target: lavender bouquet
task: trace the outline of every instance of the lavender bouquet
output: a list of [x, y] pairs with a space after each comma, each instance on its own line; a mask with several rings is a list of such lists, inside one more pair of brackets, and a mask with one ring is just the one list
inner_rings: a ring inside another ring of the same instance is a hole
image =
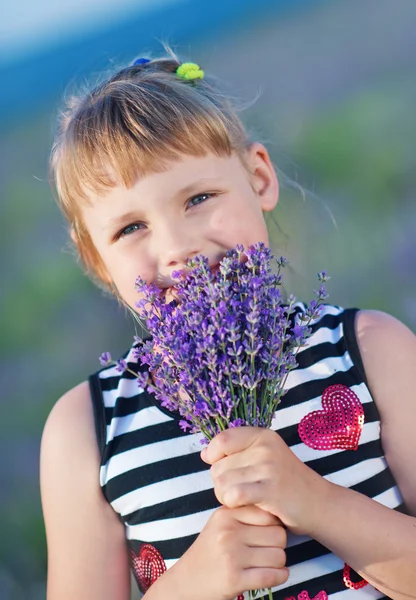
[[[276, 260], [270, 249], [262, 242], [245, 249], [240, 245], [228, 251], [215, 272], [210, 269], [208, 259], [201, 255], [187, 261], [187, 273], [177, 271], [171, 275], [177, 283], [175, 287], [176, 300], [169, 302], [155, 284], [148, 284], [139, 277], [136, 282], [136, 289], [143, 296], [136, 306], [151, 336], [151, 340], [143, 341], [136, 339], [135, 357], [147, 366], [152, 378], [146, 373], [132, 373], [137, 376], [140, 386], [153, 393], [162, 406], [181, 415], [179, 426], [185, 431], [205, 434], [201, 442], [205, 444], [221, 431], [231, 427], [242, 426], [270, 427], [277, 408], [285, 391], [285, 384], [289, 373], [297, 366], [296, 355], [311, 333], [310, 323], [319, 316], [321, 303], [328, 297], [324, 286], [328, 278], [325, 271], [317, 275], [321, 286], [305, 312], [297, 314], [293, 295], [286, 298], [282, 288], [282, 270], [288, 262], [283, 256]], [[109, 353], [104, 353], [101, 358], [102, 365], [112, 361]], [[118, 369], [123, 370], [127, 368], [125, 361], [118, 361]]]
[[[293, 319], [295, 298], [290, 295], [286, 301], [282, 289], [282, 269], [288, 262], [283, 256], [276, 260], [270, 249], [261, 242], [245, 250], [241, 245], [228, 251], [217, 272], [211, 272], [207, 258], [202, 255], [188, 260], [186, 278], [180, 270], [171, 275], [176, 282], [176, 301], [167, 302], [156, 284], [147, 285], [140, 277], [136, 282], [136, 289], [144, 296], [136, 305], [153, 339], [140, 343], [135, 356], [148, 366], [153, 375], [153, 383], [146, 373], [137, 375], [140, 384], [153, 392], [163, 407], [179, 412], [183, 419], [179, 423], [180, 427], [193, 433], [204, 432], [204, 444], [225, 428], [246, 425], [269, 428], [279, 403], [286, 390], [284, 386], [289, 372], [297, 366], [296, 355], [311, 333], [310, 323], [319, 316], [320, 305], [327, 297], [324, 284], [328, 279], [326, 272], [318, 273], [320, 289], [301, 318]], [[277, 268], [275, 273], [271, 267], [274, 261]]]

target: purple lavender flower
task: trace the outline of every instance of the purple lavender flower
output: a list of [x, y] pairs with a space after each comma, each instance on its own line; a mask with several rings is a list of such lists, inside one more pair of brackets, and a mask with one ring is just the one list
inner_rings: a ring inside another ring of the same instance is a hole
[[99, 360], [101, 365], [104, 366], [104, 367], [109, 365], [112, 361], [112, 357], [110, 352], [104, 352], [100, 355]]
[[[156, 284], [147, 285], [139, 276], [136, 281], [136, 289], [144, 296], [136, 305], [153, 339], [138, 344], [134, 356], [152, 372], [154, 381], [141, 379], [141, 384], [154, 394], [163, 407], [179, 412], [182, 418], [179, 424], [183, 431], [193, 433], [202, 432], [208, 441], [225, 428], [246, 425], [270, 427], [278, 405], [285, 392], [285, 385], [289, 372], [297, 366], [296, 355], [311, 333], [310, 324], [319, 317], [321, 304], [327, 296], [324, 284], [329, 279], [325, 271], [317, 275], [321, 286], [306, 311], [298, 318], [293, 295], [286, 299], [282, 290], [282, 270], [288, 262], [284, 256], [276, 260], [268, 247], [262, 242], [245, 249], [240, 245], [228, 251], [215, 274], [210, 270], [208, 258], [201, 255], [187, 261], [187, 273], [179, 270], [171, 275], [175, 279], [178, 301], [167, 303]], [[273, 272], [272, 261], [277, 265], [277, 272]]]
[[235, 419], [235, 420], [230, 422], [228, 426], [231, 428], [238, 427], [246, 425], [246, 424], [243, 419], [239, 418], [240, 419]]
[[125, 372], [128, 368], [128, 365], [125, 359], [119, 359], [116, 364], [116, 370], [121, 373]]
[[139, 388], [146, 389], [150, 384], [150, 380], [149, 373], [145, 372], [140, 372], [136, 374], [138, 386], [141, 387]]

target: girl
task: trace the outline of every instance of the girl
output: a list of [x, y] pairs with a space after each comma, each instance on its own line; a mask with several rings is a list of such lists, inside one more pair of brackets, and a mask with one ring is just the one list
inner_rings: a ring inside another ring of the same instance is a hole
[[[130, 596], [130, 567], [146, 600], [223, 600], [248, 598], [246, 590], [273, 588], [273, 599], [379, 598], [390, 597], [399, 600], [416, 596], [416, 518], [415, 436], [416, 402], [411, 369], [416, 366], [416, 338], [403, 324], [385, 314], [326, 305], [306, 348], [298, 354], [299, 367], [289, 375], [288, 389], [271, 430], [246, 427], [221, 432], [201, 454], [198, 436], [181, 432], [177, 415], [159, 406], [155, 398], [139, 388], [133, 376], [108, 366], [65, 394], [53, 408], [44, 429], [41, 454], [41, 490], [48, 546], [48, 600], [127, 600]], [[250, 140], [230, 104], [196, 64], [181, 65], [174, 55], [156, 60], [141, 59], [116, 73], [84, 97], [71, 101], [52, 152], [51, 165], [60, 204], [68, 220], [73, 240], [89, 273], [133, 311], [138, 298], [134, 285], [137, 275], [160, 286], [169, 300], [172, 294], [172, 272], [185, 266], [187, 258], [204, 253], [213, 269], [231, 247], [269, 241], [263, 213], [273, 210], [278, 200], [278, 181], [265, 146]], [[131, 369], [145, 369], [134, 361], [134, 347], [124, 356]]]

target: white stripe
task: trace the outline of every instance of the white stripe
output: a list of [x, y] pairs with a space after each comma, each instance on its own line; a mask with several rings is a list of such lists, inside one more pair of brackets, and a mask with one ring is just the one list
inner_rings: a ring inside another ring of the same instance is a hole
[[105, 369], [105, 370], [99, 373], [99, 378], [102, 379], [106, 379], [108, 378], [120, 376], [120, 372], [117, 369], [115, 365]]
[[379, 457], [372, 459], [368, 459], [355, 464], [347, 468], [328, 474], [324, 476], [325, 479], [335, 484], [345, 487], [351, 487], [368, 479], [381, 472], [387, 468], [387, 463], [384, 457]]
[[180, 437], [135, 448], [116, 455], [112, 455], [106, 465], [101, 468], [105, 474], [106, 482], [115, 477], [132, 469], [155, 463], [172, 458], [196, 453], [200, 453], [203, 447], [200, 442], [203, 434], [192, 435]]
[[312, 334], [307, 340], [307, 342], [304, 347], [301, 348], [298, 353], [299, 355], [307, 349], [316, 345], [328, 342], [332, 344], [336, 344], [343, 336], [343, 325], [341, 322], [336, 328], [332, 329], [326, 327], [322, 327]]
[[179, 559], [165, 559], [165, 564], [167, 569], [171, 568], [177, 562], [178, 562]]
[[160, 410], [155, 406], [150, 406], [132, 414], [121, 417], [116, 417], [112, 419], [110, 425], [107, 426], [107, 443], [111, 441], [114, 437], [132, 431], [174, 420], [174, 419]]
[[127, 535], [128, 539], [135, 539], [151, 543], [164, 540], [178, 539], [178, 534], [180, 531], [180, 537], [199, 534], [205, 526], [211, 516], [216, 509], [212, 509], [181, 517], [166, 519], [158, 521], [135, 525], [127, 525]]
[[353, 600], [357, 598], [360, 599], [369, 599], [376, 600], [386, 595], [384, 593], [376, 589], [372, 585], [368, 585], [358, 590], [352, 589], [346, 589], [340, 592], [328, 595], [331, 600]]
[[395, 486], [372, 498], [379, 503], [391, 509], [395, 508], [400, 505], [403, 501], [399, 488], [395, 484]]
[[120, 379], [119, 384], [117, 388], [113, 390], [104, 391], [102, 392], [104, 404], [105, 407], [112, 408], [115, 406], [118, 397], [130, 398], [135, 396], [144, 392], [143, 388], [139, 387], [137, 379]]
[[319, 323], [319, 322], [324, 316], [328, 315], [332, 315], [336, 316], [341, 314], [344, 312], [344, 308], [338, 306], [332, 305], [323, 305], [321, 311], [320, 317], [316, 320], [312, 322], [315, 323]]
[[302, 369], [298, 368], [295, 369], [289, 373], [286, 383], [286, 389], [290, 389], [300, 384], [328, 378], [338, 372], [346, 372], [354, 365], [347, 351], [342, 357], [325, 357], [321, 360], [316, 362], [312, 365]]
[[281, 585], [272, 589], [275, 591], [279, 591], [294, 585], [310, 581], [315, 578], [323, 576], [339, 570], [342, 570], [344, 566], [344, 562], [332, 553], [325, 555], [299, 563], [290, 567], [290, 573], [288, 581]]
[[[334, 455], [341, 452], [345, 452], [345, 449], [324, 450], [320, 451], [314, 450], [302, 443], [290, 446], [290, 448], [294, 453], [302, 462], [306, 462]], [[360, 445], [372, 441], [378, 440], [380, 437], [380, 422], [378, 421], [368, 423], [364, 423], [364, 424], [359, 443]]]
[[142, 508], [147, 507], [186, 495], [214, 488], [209, 470], [200, 472], [161, 481], [145, 487], [134, 490], [122, 496], [111, 502], [113, 507], [121, 516], [126, 515]]

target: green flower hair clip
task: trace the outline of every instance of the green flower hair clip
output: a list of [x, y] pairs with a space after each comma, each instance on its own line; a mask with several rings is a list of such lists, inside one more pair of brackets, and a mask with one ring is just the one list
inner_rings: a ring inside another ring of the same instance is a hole
[[200, 79], [204, 79], [204, 71], [196, 63], [192, 63], [182, 63], [176, 70], [176, 74], [180, 77], [186, 80]]

